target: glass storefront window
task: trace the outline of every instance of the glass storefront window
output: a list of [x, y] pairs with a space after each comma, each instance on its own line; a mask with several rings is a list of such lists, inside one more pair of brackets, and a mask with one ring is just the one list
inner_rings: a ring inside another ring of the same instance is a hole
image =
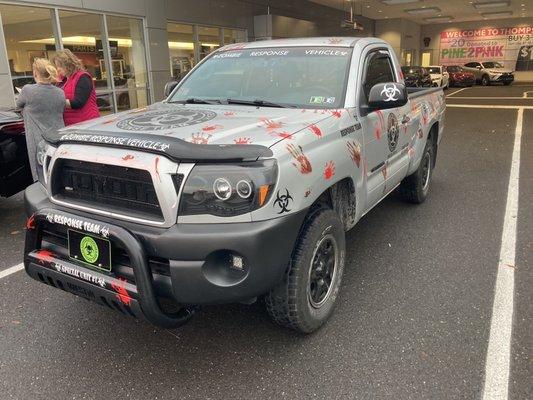
[[226, 45], [236, 43], [246, 42], [246, 31], [242, 30], [234, 29], [223, 28], [224, 36], [224, 45]]
[[202, 59], [212, 52], [220, 47], [220, 29], [213, 27], [206, 27], [198, 26], [198, 32], [200, 47], [200, 59]]
[[167, 26], [168, 38], [168, 42], [170, 57], [171, 76], [178, 80], [182, 79], [186, 74], [195, 65], [194, 54], [194, 43], [193, 26], [191, 25], [172, 23], [168, 23]]
[[83, 63], [87, 71], [93, 78], [97, 94], [97, 103], [102, 114], [106, 114], [113, 112], [113, 108], [112, 96], [108, 96], [110, 89], [109, 80], [109, 76], [104, 59], [104, 53], [101, 33], [103, 29], [102, 26], [102, 15], [59, 10], [59, 15], [62, 37], [63, 47], [72, 51]]
[[114, 84], [116, 91], [117, 106], [119, 111], [140, 107], [148, 106], [148, 97], [147, 92], [148, 82], [142, 21], [138, 19], [112, 16], [106, 16], [113, 70], [113, 74]]
[[13, 83], [13, 94], [16, 96], [18, 92], [25, 84], [34, 83], [32, 69], [32, 64], [35, 57], [47, 58], [51, 55], [50, 50], [55, 50], [55, 43], [51, 19], [51, 10], [42, 8], [7, 5], [0, 4], [0, 10], [5, 38], [8, 60]]

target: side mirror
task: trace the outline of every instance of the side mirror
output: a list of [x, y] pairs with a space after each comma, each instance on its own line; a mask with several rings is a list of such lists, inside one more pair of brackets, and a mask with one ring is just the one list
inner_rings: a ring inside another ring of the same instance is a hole
[[476, 66], [477, 69], [480, 70], [482, 69], [482, 66]]
[[180, 82], [176, 81], [170, 81], [165, 84], [164, 91], [164, 97], [167, 98], [177, 85]]
[[368, 107], [369, 111], [380, 109], [387, 109], [400, 107], [406, 104], [408, 100], [408, 94], [405, 85], [401, 83], [389, 82], [387, 83], [379, 83], [372, 87], [369, 94], [368, 103]]

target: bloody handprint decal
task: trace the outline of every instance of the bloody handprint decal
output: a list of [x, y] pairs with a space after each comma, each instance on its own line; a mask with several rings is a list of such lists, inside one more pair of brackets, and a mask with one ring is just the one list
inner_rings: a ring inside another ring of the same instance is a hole
[[208, 134], [204, 132], [196, 132], [191, 135], [191, 139], [190, 142], [194, 144], [208, 144], [209, 140], [212, 135]]
[[235, 144], [250, 144], [252, 143], [251, 138], [247, 137], [239, 137], [241, 138], [234, 139]]
[[222, 129], [223, 127], [223, 126], [216, 124], [214, 125], [209, 125], [202, 127], [202, 131], [207, 132], [213, 132], [219, 129]]
[[314, 124], [313, 124], [309, 126], [309, 128], [313, 134], [319, 138], [323, 137], [322, 136], [322, 132], [320, 128]]
[[120, 277], [118, 283], [114, 283], [114, 281], [111, 285], [112, 289], [117, 293], [116, 298], [123, 304], [127, 306], [130, 306], [132, 300], [127, 291], [125, 287], [127, 282], [125, 279], [121, 278]]
[[270, 132], [270, 135], [276, 137], [283, 139], [287, 139], [292, 140], [292, 136], [294, 135], [290, 133], [285, 131], [283, 132], [277, 132], [273, 131], [275, 132]]
[[352, 160], [358, 168], [360, 167], [361, 157], [361, 147], [359, 143], [354, 141], [352, 142], [347, 142], [347, 146], [350, 156]]
[[291, 164], [296, 167], [302, 174], [308, 174], [312, 172], [312, 167], [310, 162], [307, 156], [305, 155], [301, 146], [296, 147], [294, 144], [287, 145], [287, 149], [292, 157], [297, 161]]
[[271, 119], [265, 118], [260, 118], [260, 122], [258, 126], [263, 126], [268, 130], [274, 130], [279, 129], [283, 127], [283, 123], [281, 122], [275, 121]]
[[36, 256], [41, 264], [44, 264], [45, 262], [49, 263], [52, 262], [55, 255], [50, 251], [49, 250], [41, 249], [36, 252]]
[[374, 126], [374, 131], [376, 138], [376, 139], [380, 140], [385, 126], [385, 123], [383, 113], [381, 110], [375, 110], [376, 114], [378, 118]]
[[335, 118], [340, 118], [342, 115], [342, 110], [331, 110], [331, 115]]
[[27, 219], [26, 224], [26, 228], [27, 230], [31, 230], [35, 229], [35, 214], [33, 214]]
[[335, 165], [333, 161], [330, 161], [326, 163], [325, 168], [323, 174], [325, 179], [328, 180], [332, 178], [335, 174]]

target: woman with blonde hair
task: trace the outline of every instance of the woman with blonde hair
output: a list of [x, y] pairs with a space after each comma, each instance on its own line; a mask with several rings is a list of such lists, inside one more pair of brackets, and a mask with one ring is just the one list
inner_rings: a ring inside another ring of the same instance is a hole
[[22, 109], [25, 127], [25, 134], [30, 165], [34, 181], [38, 180], [39, 175], [42, 171], [37, 166], [38, 149], [42, 148], [43, 140], [43, 133], [49, 130], [64, 128], [63, 114], [66, 104], [64, 95], [61, 89], [55, 86], [58, 80], [58, 73], [56, 69], [48, 60], [41, 58], [36, 58], [33, 63], [33, 75], [36, 83], [25, 85], [22, 89], [16, 102], [17, 107]]
[[77, 57], [68, 49], [64, 49], [56, 52], [52, 59], [54, 64], [62, 78], [62, 82], [61, 86], [65, 94], [66, 102], [66, 108], [64, 112], [64, 120], [66, 126], [99, 117], [99, 112], [96, 100], [96, 93], [92, 77], [85, 69], [81, 60]]

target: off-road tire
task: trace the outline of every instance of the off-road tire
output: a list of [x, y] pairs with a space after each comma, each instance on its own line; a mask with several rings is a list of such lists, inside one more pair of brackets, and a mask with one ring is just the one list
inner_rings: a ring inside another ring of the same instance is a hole
[[[283, 281], [265, 296], [266, 309], [273, 320], [283, 326], [305, 334], [311, 333], [321, 327], [332, 314], [341, 283], [344, 268], [345, 256], [345, 234], [342, 223], [334, 210], [322, 208], [310, 213], [304, 222]], [[312, 263], [319, 245], [325, 240], [333, 237], [337, 245], [335, 272], [325, 302], [318, 308], [312, 305], [310, 289]]]
[[[421, 161], [417, 170], [403, 180], [399, 187], [400, 194], [404, 201], [416, 204], [421, 204], [426, 200], [431, 184], [431, 179], [435, 162], [435, 151], [433, 141], [428, 138]], [[429, 167], [429, 172], [425, 169]], [[427, 184], [425, 184], [425, 179], [427, 179]]]
[[488, 75], [483, 75], [481, 79], [481, 85], [484, 86], [490, 86], [490, 79]]

